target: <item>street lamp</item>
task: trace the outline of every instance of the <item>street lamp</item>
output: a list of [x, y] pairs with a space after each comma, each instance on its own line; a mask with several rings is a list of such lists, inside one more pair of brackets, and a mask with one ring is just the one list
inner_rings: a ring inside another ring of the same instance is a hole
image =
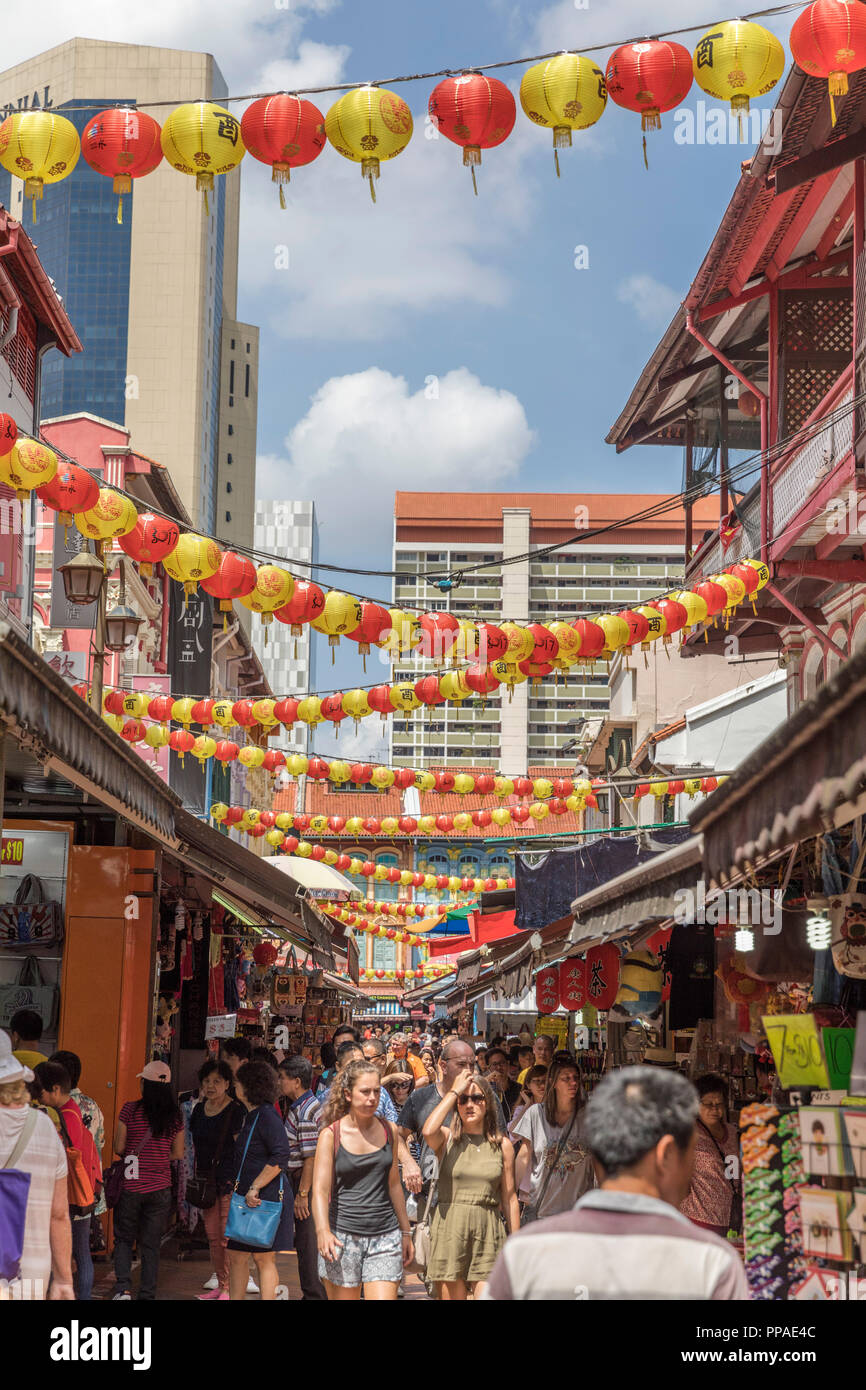
[[144, 619], [122, 602], [106, 613], [104, 621], [105, 633], [104, 645], [106, 650], [116, 653], [124, 652], [135, 639]]
[[101, 714], [103, 693], [105, 652], [123, 653], [135, 638], [144, 619], [125, 604], [125, 557], [120, 558], [120, 602], [106, 614], [107, 572], [102, 560], [85, 550], [57, 568], [62, 577], [66, 597], [69, 602], [82, 606], [98, 602], [93, 643], [94, 653], [90, 703], [95, 712]]
[[105, 569], [102, 561], [88, 551], [82, 551], [59, 567], [58, 571], [62, 577], [66, 599], [70, 603], [81, 606], [88, 605], [96, 601], [100, 596], [105, 576]]

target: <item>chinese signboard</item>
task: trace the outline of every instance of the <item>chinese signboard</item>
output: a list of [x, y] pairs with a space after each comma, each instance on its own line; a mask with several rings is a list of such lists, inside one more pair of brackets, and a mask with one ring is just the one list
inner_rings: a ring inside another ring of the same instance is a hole
[[[207, 695], [211, 682], [212, 639], [213, 621], [211, 599], [198, 590], [186, 598], [181, 584], [171, 584], [170, 591], [169, 631], [169, 668], [171, 693], [177, 697], [190, 696], [201, 698]], [[197, 759], [174, 757], [170, 766], [170, 786], [181, 798], [185, 806], [196, 814], [203, 814], [206, 808], [206, 771]]]

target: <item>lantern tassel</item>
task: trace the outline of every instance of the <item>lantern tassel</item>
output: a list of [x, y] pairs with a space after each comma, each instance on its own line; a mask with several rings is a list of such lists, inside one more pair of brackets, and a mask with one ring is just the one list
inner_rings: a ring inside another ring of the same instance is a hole
[[206, 216], [210, 215], [209, 199], [208, 195], [208, 191], [206, 188], [204, 191], [204, 205]]
[[116, 219], [117, 225], [122, 225], [123, 221], [122, 210], [122, 195], [118, 195], [118, 201]]
[[648, 159], [647, 150], [646, 135], [644, 134], [642, 138], [643, 153], [643, 157], [645, 168], [648, 172]]
[[554, 146], [554, 154], [556, 174], [557, 178], [561, 178], [561, 173], [560, 166], [558, 149]]
[[476, 176], [475, 171], [475, 167], [473, 164], [471, 167], [471, 175], [473, 184], [473, 188], [475, 196], [479, 195], [478, 194], [478, 190]]
[[281, 209], [284, 210], [286, 209], [286, 204], [283, 186], [280, 182], [279, 189], [279, 201]]

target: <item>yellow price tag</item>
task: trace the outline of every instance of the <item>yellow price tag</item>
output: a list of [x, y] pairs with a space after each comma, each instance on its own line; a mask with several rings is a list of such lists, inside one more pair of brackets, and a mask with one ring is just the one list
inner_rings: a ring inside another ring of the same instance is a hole
[[762, 1023], [769, 1042], [781, 1085], [785, 1088], [830, 1088], [829, 1076], [814, 1015], [808, 1014], [762, 1016]]

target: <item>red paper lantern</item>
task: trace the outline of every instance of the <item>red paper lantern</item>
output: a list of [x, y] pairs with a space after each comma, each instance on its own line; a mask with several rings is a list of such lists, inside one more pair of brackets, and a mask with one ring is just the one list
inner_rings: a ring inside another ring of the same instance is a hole
[[243, 728], [249, 728], [254, 726], [258, 722], [252, 712], [252, 707], [254, 702], [248, 699], [244, 699], [233, 703], [232, 708], [232, 716], [236, 724]]
[[605, 645], [606, 640], [604, 630], [596, 623], [589, 619], [578, 619], [572, 625], [580, 637], [580, 646], [579, 657], [581, 661], [592, 661], [599, 656]]
[[[333, 816], [328, 818], [328, 826], [331, 831], [336, 834], [340, 834], [344, 830], [346, 822], [344, 817], [340, 816]], [[346, 856], [339, 856], [342, 858]]]
[[345, 854], [340, 854], [337, 859], [336, 863], [334, 867], [341, 872], [345, 872], [349, 867], [351, 863], [351, 859], [349, 855]]
[[508, 87], [497, 79], [478, 73], [465, 72], [461, 76], [446, 78], [435, 87], [429, 98], [429, 114], [435, 126], [450, 140], [463, 149], [463, 163], [472, 169], [473, 186], [477, 195], [475, 166], [481, 164], [482, 150], [498, 147], [510, 134], [517, 118], [515, 99]]
[[[0, 413], [0, 457], [4, 457], [10, 452], [18, 437], [18, 431], [17, 424], [11, 414], [5, 413]], [[58, 463], [58, 473], [62, 465]], [[98, 496], [98, 483], [96, 486]], [[39, 488], [36, 495], [39, 495]]]
[[433, 674], [417, 681], [414, 686], [414, 691], [421, 704], [431, 707], [443, 703], [445, 698], [440, 691], [438, 678]]
[[398, 825], [401, 832], [409, 835], [414, 834], [417, 829], [417, 821], [414, 817], [408, 816], [401, 816], [398, 821]]
[[260, 823], [257, 823], [247, 828], [247, 834], [254, 838], [261, 838], [267, 833], [264, 825]]
[[236, 806], [231, 806], [226, 814], [224, 823], [230, 826], [238, 824], [242, 819], [245, 813], [245, 808]]
[[298, 700], [291, 697], [285, 697], [275, 703], [273, 714], [284, 727], [290, 727], [298, 720]]
[[559, 972], [555, 967], [546, 967], [538, 971], [535, 978], [536, 1006], [539, 1014], [553, 1014], [560, 1005]]
[[709, 777], [701, 779], [701, 791], [704, 793], [709, 793], [715, 791], [718, 786], [718, 780], [714, 777]]
[[848, 76], [866, 66], [866, 8], [857, 0], [816, 0], [794, 22], [790, 35], [790, 45], [793, 58], [808, 76], [827, 78], [832, 121], [836, 122], [835, 97], [848, 93]]
[[370, 835], [377, 835], [381, 833], [381, 824], [379, 820], [373, 817], [371, 817], [364, 820], [363, 824], [363, 828], [366, 833]]
[[399, 882], [401, 872], [399, 868], [395, 867], [390, 867], [387, 871], [387, 881], [392, 884]]
[[183, 729], [174, 731], [170, 734], [169, 741], [169, 747], [180, 756], [181, 764], [183, 764], [185, 754], [190, 751], [195, 741], [194, 737], [188, 730]]
[[276, 814], [270, 810], [263, 810], [260, 814], [258, 823], [264, 825], [266, 829], [273, 828], [276, 818]]
[[436, 889], [440, 891], [447, 889], [448, 885], [448, 875], [438, 875], [436, 878]]
[[480, 662], [488, 665], [505, 658], [508, 648], [508, 636], [497, 626], [490, 623], [481, 623], [478, 628], [478, 654]]
[[663, 641], [667, 644], [672, 634], [678, 631], [688, 623], [688, 613], [686, 608], [676, 600], [668, 599], [663, 599], [652, 604], [665, 617], [666, 631]]
[[418, 872], [413, 874], [412, 883], [413, 887], [420, 888], [424, 886], [425, 874]]
[[485, 796], [492, 794], [495, 784], [495, 778], [489, 774], [484, 773], [475, 778], [475, 792], [479, 795]]
[[223, 551], [219, 567], [214, 575], [200, 581], [200, 587], [218, 601], [218, 609], [225, 614], [231, 612], [233, 600], [241, 598], [251, 593], [256, 586], [257, 576], [256, 567], [250, 559], [232, 551]]
[[281, 848], [288, 854], [293, 854], [298, 848], [300, 841], [295, 835], [288, 835], [284, 840]]
[[605, 944], [590, 948], [586, 957], [587, 1002], [601, 1011], [609, 1010], [614, 1002], [619, 983], [620, 953], [614, 944]]
[[213, 714], [213, 707], [215, 702], [211, 697], [195, 702], [191, 711], [191, 721], [205, 729], [209, 728], [214, 723]]
[[271, 943], [263, 942], [256, 945], [253, 950], [253, 959], [256, 964], [262, 967], [267, 968], [273, 965], [276, 961], [278, 957], [278, 950]]
[[722, 612], [728, 601], [728, 595], [722, 586], [709, 579], [694, 587], [693, 592], [703, 599], [707, 607], [708, 616], [712, 617]]
[[559, 797], [551, 797], [547, 804], [548, 804], [550, 814], [560, 816], [568, 813], [568, 808], [565, 801]]
[[475, 664], [463, 672], [466, 683], [473, 692], [481, 697], [483, 706], [487, 696], [497, 689], [501, 682], [490, 667], [479, 664]]
[[136, 743], [144, 739], [147, 729], [144, 723], [140, 720], [134, 719], [130, 719], [125, 722], [120, 732], [120, 736], [126, 741], [130, 743]]
[[291, 634], [296, 637], [302, 634], [302, 625], [316, 619], [324, 609], [325, 601], [323, 592], [319, 586], [309, 581], [296, 579], [292, 598], [274, 613], [275, 618], [279, 621], [290, 625]]
[[394, 786], [400, 789], [406, 789], [414, 786], [415, 778], [415, 773], [413, 769], [405, 768], [395, 769], [394, 778]]
[[237, 759], [239, 750], [237, 744], [229, 740], [221, 740], [217, 742], [214, 754], [215, 758], [222, 763], [227, 763]]
[[442, 794], [446, 794], [452, 792], [454, 788], [455, 776], [450, 771], [444, 770], [434, 774], [436, 780], [435, 791]]
[[385, 970], [380, 968], [375, 971], [375, 975], [377, 979], [384, 979], [385, 975]]
[[529, 808], [525, 806], [517, 806], [512, 808], [510, 812], [512, 821], [520, 824], [524, 824], [529, 820], [530, 816]]
[[126, 107], [103, 110], [87, 123], [81, 136], [82, 155], [87, 163], [99, 173], [113, 179], [113, 191], [118, 194], [117, 222], [122, 224], [122, 194], [132, 192], [132, 179], [152, 173], [162, 160], [161, 131], [159, 123], [146, 113]]
[[[36, 488], [36, 494], [45, 505], [59, 513], [58, 521], [66, 527], [72, 524], [74, 514], [89, 510], [96, 504], [99, 496], [99, 483], [88, 472], [74, 464], [58, 461], [57, 471], [50, 481]], [[12, 443], [0, 442], [0, 451], [4, 455], [10, 451], [15, 441], [13, 437]], [[179, 533], [175, 527], [175, 545]], [[0, 421], [12, 417], [0, 416]]]
[[343, 692], [338, 692], [322, 699], [321, 704], [321, 711], [322, 717], [337, 726], [346, 717], [346, 713], [342, 706]]
[[[748, 598], [751, 599], [758, 588], [760, 583], [760, 576], [758, 570], [752, 565], [745, 563], [737, 563], [728, 568], [727, 573], [738, 579], [744, 584]], [[723, 586], [715, 586], [721, 588]]]
[[650, 793], [650, 788], [649, 783], [645, 782], [638, 784], [635, 788], [633, 795], [634, 799], [638, 800]]
[[474, 882], [472, 878], [466, 876], [461, 879], [461, 891], [468, 893], [472, 891]]
[[533, 789], [532, 781], [528, 778], [524, 777], [519, 777], [514, 779], [514, 793], [519, 797], [527, 797], [532, 795]]
[[367, 700], [371, 710], [379, 713], [383, 722], [390, 716], [394, 714], [394, 707], [391, 701], [390, 694], [391, 687], [387, 684], [372, 687], [367, 693]]
[[472, 812], [472, 823], [478, 828], [485, 828], [491, 824], [492, 820], [491, 812], [485, 809], [481, 809]]
[[672, 796], [684, 793], [685, 789], [685, 785], [683, 780], [674, 780], [668, 782], [668, 792], [667, 794]]
[[621, 46], [612, 53], [607, 64], [605, 79], [608, 94], [617, 105], [641, 114], [642, 122], [644, 158], [646, 163], [646, 131], [661, 128], [661, 113], [671, 110], [682, 104], [693, 83], [692, 55], [683, 45], [667, 40], [650, 39]]
[[557, 779], [553, 781], [553, 796], [564, 799], [573, 794], [574, 786], [572, 779], [566, 778], [564, 779]]
[[559, 654], [559, 644], [556, 638], [545, 625], [538, 623], [531, 623], [527, 629], [533, 637], [534, 644], [533, 648], [526, 659], [531, 663], [539, 665], [548, 665], [556, 660]]
[[436, 612], [422, 615], [418, 624], [421, 635], [421, 640], [416, 650], [418, 654], [440, 663], [454, 645], [460, 630], [457, 618], [446, 612]]
[[350, 776], [353, 783], [357, 785], [364, 785], [369, 783], [371, 778], [373, 769], [371, 765], [358, 763], [352, 766]]
[[320, 781], [328, 779], [330, 769], [330, 765], [328, 761], [319, 757], [314, 757], [309, 760], [307, 774], [312, 780]]
[[629, 632], [629, 639], [625, 649], [630, 650], [633, 645], [646, 639], [649, 632], [649, 620], [642, 614], [628, 609], [621, 612], [617, 615], [628, 624]]
[[453, 817], [443, 814], [436, 817], [436, 826], [439, 831], [444, 834], [449, 834], [453, 829]]
[[[361, 612], [361, 619], [357, 627], [345, 636], [350, 640], [358, 642], [362, 657], [366, 657], [372, 645], [379, 646], [392, 628], [392, 620], [388, 610], [376, 603], [369, 601], [361, 601], [359, 605]], [[363, 667], [366, 671], [366, 662]]]
[[265, 754], [263, 761], [261, 765], [264, 770], [272, 774], [276, 774], [279, 770], [285, 766], [286, 759], [284, 753], [279, 750], [268, 750]]
[[324, 116], [314, 104], [293, 94], [280, 94], [260, 98], [248, 107], [241, 119], [241, 135], [246, 151], [258, 161], [272, 167], [272, 182], [278, 184], [281, 209], [286, 207], [283, 185], [289, 182], [291, 170], [311, 163], [320, 155], [326, 142]]
[[484, 880], [484, 892], [491, 892], [496, 890], [496, 880], [491, 877]]
[[385, 938], [392, 941], [395, 940], [397, 934], [396, 929], [392, 928], [387, 928], [385, 934]]
[[562, 1007], [570, 1012], [582, 1009], [587, 1001], [587, 977], [586, 962], [578, 957], [569, 957], [559, 965], [559, 993]]
[[316, 844], [312, 847], [311, 858], [319, 863], [324, 857], [326, 852], [325, 847], [320, 844]]
[[140, 513], [136, 524], [130, 532], [118, 538], [122, 550], [140, 566], [140, 571], [143, 576], [149, 576], [152, 572], [152, 566], [170, 555], [176, 549], [181, 531], [175, 522], [150, 513]]
[[[124, 712], [124, 701], [126, 697], [126, 693], [121, 690], [114, 690], [105, 695], [103, 703], [106, 711], [116, 716], [122, 716]], [[148, 714], [150, 714], [150, 707], [148, 704]]]
[[302, 813], [294, 816], [294, 827], [303, 834], [309, 830], [311, 819], [310, 814]]

